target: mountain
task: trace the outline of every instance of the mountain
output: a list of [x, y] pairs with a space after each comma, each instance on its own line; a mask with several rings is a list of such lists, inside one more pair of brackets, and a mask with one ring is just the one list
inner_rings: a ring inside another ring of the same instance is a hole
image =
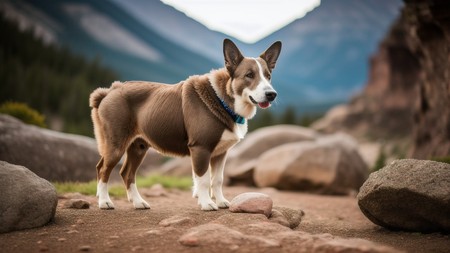
[[180, 46], [161, 36], [151, 28], [143, 24], [122, 8], [111, 1], [65, 0], [54, 1], [50, 0], [31, 1], [19, 1], [3, 2], [3, 9], [8, 8], [9, 14], [16, 12], [16, 18], [23, 23], [32, 23], [35, 30], [39, 30], [53, 38], [52, 42], [62, 46], [66, 46], [76, 52], [91, 58], [100, 57], [103, 64], [111, 67], [120, 73], [123, 80], [138, 79], [172, 83], [180, 81], [190, 75], [203, 73], [208, 71], [212, 68], [219, 67], [217, 63], [206, 57]]
[[[123, 80], [140, 79], [172, 83], [183, 79], [190, 75], [204, 73], [214, 68], [223, 66], [222, 45], [223, 38], [230, 36], [211, 30], [172, 7], [166, 5], [159, 1], [133, 0], [110, 0], [106, 1], [66, 0], [55, 1], [49, 0], [21, 0], [2, 3], [4, 10], [7, 5], [9, 15], [22, 16], [22, 20], [28, 18], [34, 27], [39, 27], [41, 37], [47, 38], [48, 42], [67, 46], [73, 50], [91, 58], [99, 56], [103, 63], [115, 69], [120, 73]], [[402, 5], [401, 0], [323, 0], [320, 6], [307, 14], [304, 18], [295, 21], [280, 30], [252, 45], [246, 44], [232, 38], [246, 56], [257, 56], [277, 39], [283, 42], [283, 49], [273, 76], [273, 83], [279, 93], [279, 98], [274, 110], [282, 109], [289, 105], [295, 107], [298, 113], [314, 110], [323, 111], [335, 103], [344, 101], [361, 89], [366, 80], [369, 58], [376, 48], [378, 43], [398, 15]]]
[[223, 66], [223, 60], [222, 45], [224, 38], [230, 38], [236, 41], [238, 40], [222, 33], [210, 30], [202, 24], [192, 19], [174, 8], [159, 1], [137, 0], [111, 0], [115, 3], [123, 8], [130, 13], [144, 25], [152, 29], [163, 37], [173, 42], [182, 47], [187, 48], [214, 61]]

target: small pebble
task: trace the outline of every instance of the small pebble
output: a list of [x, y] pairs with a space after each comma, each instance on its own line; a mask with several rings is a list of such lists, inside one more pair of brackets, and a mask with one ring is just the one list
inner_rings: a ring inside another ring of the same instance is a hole
[[83, 199], [70, 199], [65, 203], [64, 207], [68, 208], [79, 209], [89, 209], [90, 205], [91, 204], [87, 201]]
[[79, 247], [79, 251], [90, 251], [92, 249], [91, 246], [87, 245], [84, 245]]

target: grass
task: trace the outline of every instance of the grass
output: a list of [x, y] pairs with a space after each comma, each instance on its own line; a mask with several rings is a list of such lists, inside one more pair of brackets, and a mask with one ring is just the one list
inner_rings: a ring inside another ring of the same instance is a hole
[[[137, 177], [136, 180], [137, 186], [140, 188], [150, 187], [155, 184], [160, 184], [166, 188], [175, 188], [183, 190], [187, 190], [191, 188], [192, 184], [192, 179], [189, 177], [177, 177], [154, 174], [146, 177]], [[85, 195], [91, 195], [96, 196], [97, 181], [91, 181], [89, 182], [53, 182], [58, 194], [61, 194], [74, 192], [78, 192]], [[126, 193], [124, 185], [120, 183], [109, 185], [109, 192], [111, 196], [121, 197], [126, 196]]]
[[450, 156], [447, 156], [443, 157], [433, 157], [429, 160], [431, 160], [439, 162], [446, 163], [450, 164]]

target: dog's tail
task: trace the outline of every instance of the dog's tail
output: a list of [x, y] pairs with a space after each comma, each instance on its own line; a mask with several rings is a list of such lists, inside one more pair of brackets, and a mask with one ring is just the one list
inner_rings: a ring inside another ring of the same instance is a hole
[[92, 108], [98, 108], [102, 100], [106, 97], [110, 90], [116, 88], [121, 85], [122, 85], [122, 83], [118, 81], [115, 81], [111, 86], [111, 88], [98, 88], [91, 93], [89, 100], [89, 106]]
[[92, 92], [90, 96], [89, 102], [89, 106], [93, 108], [98, 108], [100, 104], [103, 99], [109, 92], [109, 88], [98, 88]]

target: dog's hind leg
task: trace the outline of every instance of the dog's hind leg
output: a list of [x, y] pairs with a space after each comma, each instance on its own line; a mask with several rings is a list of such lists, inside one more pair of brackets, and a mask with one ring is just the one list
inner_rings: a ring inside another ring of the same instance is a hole
[[216, 203], [219, 208], [227, 208], [230, 206], [230, 202], [223, 196], [222, 188], [223, 184], [223, 175], [225, 163], [227, 155], [227, 153], [225, 153], [218, 156], [213, 157], [211, 160], [211, 165], [212, 195], [214, 196], [215, 200]]
[[108, 183], [111, 172], [122, 156], [124, 152], [123, 151], [119, 152], [111, 150], [106, 152], [97, 165], [97, 173], [98, 177], [97, 188], [97, 193], [99, 204], [99, 209], [114, 209], [114, 206], [109, 196], [108, 189]]
[[135, 139], [128, 148], [126, 157], [125, 162], [121, 168], [120, 173], [127, 188], [127, 192], [128, 200], [133, 203], [135, 209], [149, 209], [150, 205], [143, 199], [139, 193], [137, 188], [135, 179], [137, 170], [146, 154], [149, 146], [143, 139], [139, 138]]
[[201, 210], [210, 211], [214, 210], [218, 210], [218, 206], [212, 201], [210, 194], [211, 179], [209, 170], [209, 166], [211, 154], [211, 152], [204, 148], [195, 146], [190, 146], [190, 152], [192, 161], [192, 165], [194, 172], [194, 177], [195, 187], [198, 197], [198, 203], [201, 207]]

